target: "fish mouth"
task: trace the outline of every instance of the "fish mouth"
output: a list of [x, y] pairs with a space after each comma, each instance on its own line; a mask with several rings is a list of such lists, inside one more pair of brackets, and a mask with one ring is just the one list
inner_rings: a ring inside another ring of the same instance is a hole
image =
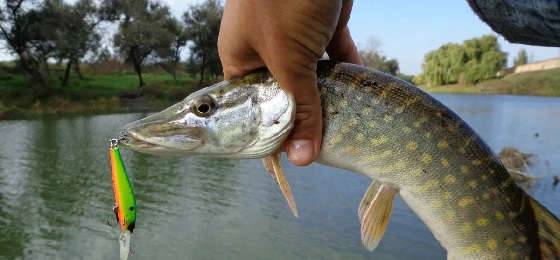
[[190, 126], [180, 122], [181, 114], [177, 112], [181, 110], [182, 105], [179, 103], [162, 111], [130, 123], [124, 126], [117, 139], [119, 144], [128, 149], [139, 152], [157, 155], [183, 155], [192, 153], [197, 148], [203, 144], [203, 131], [200, 127], [194, 126]]
[[142, 134], [142, 133], [146, 132], [146, 125], [142, 126], [138, 126], [137, 124], [131, 124], [124, 129], [117, 138], [118, 144], [124, 148], [143, 153], [158, 155], [183, 155], [188, 154], [203, 143], [201, 139], [197, 138], [192, 135], [188, 134], [189, 130], [181, 129], [180, 134], [174, 135], [159, 135], [147, 137]]
[[142, 149], [149, 149], [154, 148], [159, 146], [158, 144], [152, 143], [149, 142], [136, 137], [134, 135], [130, 134], [127, 132], [123, 132], [117, 139], [119, 145], [121, 145], [126, 148], [133, 149], [131, 150]]
[[157, 150], [160, 146], [160, 145], [143, 140], [134, 136], [126, 131], [122, 131], [119, 137], [115, 138], [117, 141], [119, 146], [121, 146], [127, 149], [145, 153], [149, 153], [153, 150]]

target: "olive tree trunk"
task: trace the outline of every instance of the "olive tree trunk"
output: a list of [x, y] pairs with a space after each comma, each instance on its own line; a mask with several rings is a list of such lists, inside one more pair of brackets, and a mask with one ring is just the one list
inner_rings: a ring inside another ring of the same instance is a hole
[[63, 86], [67, 86], [68, 81], [71, 68], [72, 64], [72, 60], [69, 60], [66, 66], [64, 74], [61, 85]]

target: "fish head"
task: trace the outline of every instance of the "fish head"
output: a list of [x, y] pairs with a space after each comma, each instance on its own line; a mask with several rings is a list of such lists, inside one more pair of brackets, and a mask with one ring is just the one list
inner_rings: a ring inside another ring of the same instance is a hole
[[158, 155], [200, 155], [229, 158], [262, 158], [277, 150], [289, 134], [292, 128], [295, 115], [295, 102], [291, 94], [283, 90], [268, 72], [261, 71], [250, 74], [242, 78], [224, 81], [192, 93], [183, 100], [160, 112], [126, 125], [119, 140], [119, 144], [126, 148], [140, 152]]

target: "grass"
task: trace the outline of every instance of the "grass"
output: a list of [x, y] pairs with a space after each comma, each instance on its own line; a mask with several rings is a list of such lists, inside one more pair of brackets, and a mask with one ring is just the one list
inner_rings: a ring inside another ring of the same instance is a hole
[[48, 114], [83, 113], [99, 113], [138, 110], [138, 106], [131, 108], [123, 101], [142, 93], [142, 102], [150, 104], [142, 104], [142, 108], [159, 109], [169, 105], [183, 98], [191, 92], [197, 89], [198, 79], [185, 73], [178, 73], [176, 81], [170, 74], [161, 72], [155, 73], [144, 73], [143, 77], [146, 84], [141, 91], [138, 87], [138, 80], [137, 75], [132, 73], [98, 74], [84, 75], [84, 80], [80, 80], [72, 73], [67, 86], [61, 86], [59, 80], [53, 81], [48, 95], [37, 98], [32, 87], [33, 83], [29, 81], [23, 75], [3, 73], [0, 72], [0, 119], [22, 118]]
[[560, 69], [552, 69], [554, 70], [549, 70], [506, 75], [505, 77], [482, 82], [475, 85], [455, 84], [442, 86], [432, 87], [421, 86], [422, 89], [431, 93], [443, 93], [466, 94], [499, 94], [522, 95], [547, 96], [560, 96]]

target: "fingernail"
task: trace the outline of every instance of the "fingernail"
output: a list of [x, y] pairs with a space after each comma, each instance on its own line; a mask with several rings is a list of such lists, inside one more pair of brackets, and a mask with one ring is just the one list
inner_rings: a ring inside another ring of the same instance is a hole
[[293, 164], [298, 165], [306, 165], [312, 162], [314, 155], [314, 150], [312, 142], [309, 140], [293, 140], [288, 142], [287, 151], [287, 157]]

